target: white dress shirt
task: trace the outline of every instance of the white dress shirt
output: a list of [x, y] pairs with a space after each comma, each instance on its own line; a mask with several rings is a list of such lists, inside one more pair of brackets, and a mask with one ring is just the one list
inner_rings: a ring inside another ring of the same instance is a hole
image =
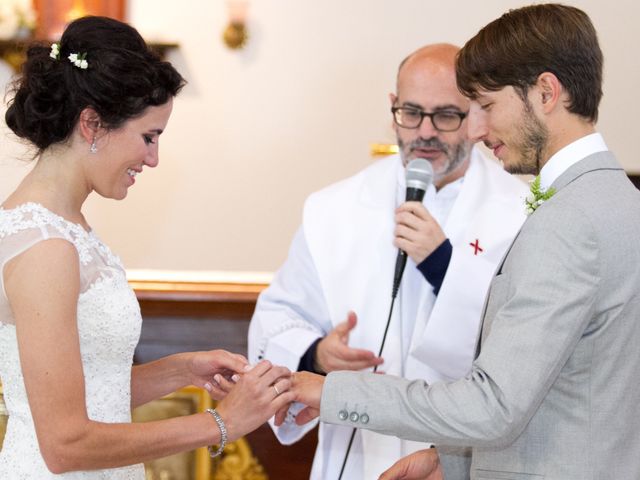
[[545, 190], [549, 188], [558, 177], [574, 164], [592, 154], [609, 150], [601, 134], [596, 132], [588, 135], [577, 140], [564, 147], [554, 154], [541, 169], [540, 174], [540, 185]]

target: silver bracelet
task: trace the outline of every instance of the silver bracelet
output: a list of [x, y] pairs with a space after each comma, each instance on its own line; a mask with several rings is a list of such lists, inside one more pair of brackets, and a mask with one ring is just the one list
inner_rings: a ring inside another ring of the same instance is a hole
[[221, 417], [218, 412], [214, 409], [209, 408], [205, 411], [213, 416], [219, 428], [221, 436], [220, 438], [220, 442], [216, 451], [211, 446], [207, 447], [211, 458], [214, 458], [220, 455], [223, 451], [226, 445], [227, 441], [227, 430], [225, 425]]

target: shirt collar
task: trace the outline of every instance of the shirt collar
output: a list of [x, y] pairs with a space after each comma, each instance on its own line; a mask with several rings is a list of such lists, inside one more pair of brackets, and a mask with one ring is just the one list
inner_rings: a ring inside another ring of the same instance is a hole
[[542, 168], [540, 172], [540, 184], [543, 189], [548, 189], [558, 177], [574, 164], [592, 154], [609, 150], [601, 134], [596, 132], [583, 137], [575, 141], [564, 147], [554, 154]]

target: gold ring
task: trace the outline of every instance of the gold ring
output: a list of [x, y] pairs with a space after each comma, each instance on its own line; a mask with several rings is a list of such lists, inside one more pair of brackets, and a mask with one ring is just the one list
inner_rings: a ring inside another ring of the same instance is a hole
[[276, 395], [277, 396], [281, 395], [280, 394], [280, 393], [275, 384], [273, 386], [274, 391], [275, 389]]

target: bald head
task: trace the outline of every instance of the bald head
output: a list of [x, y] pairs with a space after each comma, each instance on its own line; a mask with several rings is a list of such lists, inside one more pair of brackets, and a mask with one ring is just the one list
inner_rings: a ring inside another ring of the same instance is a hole
[[460, 49], [459, 47], [451, 44], [443, 43], [425, 46], [415, 51], [406, 57], [399, 65], [397, 77], [397, 86], [405, 72], [410, 73], [417, 71], [422, 71], [426, 73], [438, 70], [444, 71], [448, 70], [453, 73], [455, 83], [455, 58]]

